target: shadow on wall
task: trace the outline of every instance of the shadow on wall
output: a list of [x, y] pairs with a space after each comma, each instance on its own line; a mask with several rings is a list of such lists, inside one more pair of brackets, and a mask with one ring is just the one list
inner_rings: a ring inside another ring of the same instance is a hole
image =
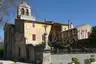
[[45, 45], [45, 43], [43, 43], [41, 44], [33, 47], [35, 47], [35, 59], [37, 64], [42, 64], [43, 60], [43, 52]]

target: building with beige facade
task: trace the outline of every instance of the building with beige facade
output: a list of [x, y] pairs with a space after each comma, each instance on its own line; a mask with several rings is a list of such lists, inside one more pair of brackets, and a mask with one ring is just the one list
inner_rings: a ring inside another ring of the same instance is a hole
[[[56, 24], [55, 22], [45, 21], [44, 22], [36, 21], [35, 17], [33, 16], [31, 16], [31, 7], [24, 2], [22, 2], [17, 8], [17, 16], [15, 20], [15, 24], [12, 24], [6, 23], [4, 27], [4, 37], [5, 53], [5, 57], [8, 58], [13, 59], [11, 58], [22, 59], [30, 61], [41, 60], [39, 59], [43, 57], [39, 57], [43, 55], [37, 52], [42, 52], [42, 50], [40, 48], [42, 47], [38, 46], [44, 43], [45, 36], [44, 38], [45, 32], [47, 33], [47, 37], [46, 39], [48, 42], [50, 38], [51, 40], [51, 37], [50, 36], [53, 31], [53, 26], [57, 27], [56, 26], [58, 27], [54, 29], [55, 31], [54, 30], [54, 35], [59, 34], [59, 32], [63, 31], [66, 29], [68, 29], [68, 24], [61, 24], [63, 23]], [[60, 26], [57, 26], [58, 25]], [[58, 30], [59, 28], [59, 31]]]
[[64, 39], [61, 39], [65, 42], [68, 41], [72, 41], [70, 42], [74, 41], [86, 39], [88, 39], [91, 33], [92, 26], [88, 24], [84, 24], [84, 25], [77, 26], [73, 28], [63, 31], [62, 32], [62, 38]]

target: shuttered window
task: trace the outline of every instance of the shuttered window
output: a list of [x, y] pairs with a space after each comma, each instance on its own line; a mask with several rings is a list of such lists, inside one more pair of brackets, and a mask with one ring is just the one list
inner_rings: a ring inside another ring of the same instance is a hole
[[90, 37], [90, 32], [88, 32], [88, 37]]
[[35, 41], [36, 39], [36, 35], [34, 33], [32, 36], [32, 40]]

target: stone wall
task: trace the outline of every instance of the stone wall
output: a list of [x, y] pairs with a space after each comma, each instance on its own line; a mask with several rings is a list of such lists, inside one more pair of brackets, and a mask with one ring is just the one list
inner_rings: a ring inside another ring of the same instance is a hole
[[51, 54], [52, 64], [58, 64], [62, 63], [63, 64], [67, 64], [71, 62], [72, 62], [72, 57], [75, 57], [79, 59], [77, 60], [81, 63], [79, 64], [84, 64], [84, 60], [92, 57], [96, 59], [96, 53], [91, 53], [93, 54], [89, 53], [91, 54], [56, 54], [52, 55]]

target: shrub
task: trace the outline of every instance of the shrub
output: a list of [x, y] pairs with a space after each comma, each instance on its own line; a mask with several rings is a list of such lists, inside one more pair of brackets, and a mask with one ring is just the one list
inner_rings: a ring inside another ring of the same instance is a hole
[[85, 59], [84, 62], [84, 64], [91, 64], [90, 60], [89, 59]]
[[77, 62], [78, 62], [78, 58], [74, 57], [73, 56], [72, 61]]
[[72, 61], [76, 63], [74, 64], [80, 64], [80, 62], [78, 62], [78, 58], [74, 57], [73, 56]]
[[18, 61], [15, 59], [11, 60], [16, 63]]
[[95, 58], [90, 58], [90, 60], [89, 58], [90, 62], [95, 62]]
[[75, 62], [75, 64], [80, 64], [80, 62]]

